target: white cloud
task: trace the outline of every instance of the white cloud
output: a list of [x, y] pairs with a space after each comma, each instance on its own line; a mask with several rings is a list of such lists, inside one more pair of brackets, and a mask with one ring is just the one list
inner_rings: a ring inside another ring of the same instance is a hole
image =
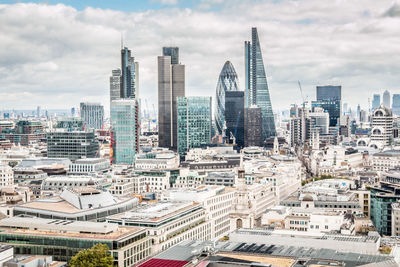
[[359, 103], [366, 108], [368, 98], [375, 92], [381, 92], [386, 89], [399, 93], [398, 79], [400, 72], [400, 18], [396, 16], [398, 7], [389, 0], [318, 1], [320, 0], [245, 2], [232, 0], [222, 4], [218, 11], [205, 11], [174, 8], [131, 13], [93, 8], [87, 8], [82, 11], [63, 5], [24, 4], [0, 5], [0, 108], [33, 108], [39, 104], [43, 108], [68, 108], [78, 105], [80, 101], [98, 101], [108, 106], [109, 78], [111, 70], [120, 66], [120, 37], [123, 32], [126, 44], [140, 63], [140, 95], [157, 106], [157, 56], [161, 54], [161, 46], [180, 46], [181, 63], [186, 64], [186, 95], [214, 95], [218, 75], [225, 61], [230, 59], [239, 74], [240, 84], [244, 86], [243, 42], [250, 39], [250, 27], [257, 26], [264, 56], [273, 106], [275, 110], [288, 108], [291, 103], [300, 102], [300, 94], [296, 81], [301, 80], [305, 94], [313, 99], [316, 84], [342, 83], [344, 100], [355, 107]]

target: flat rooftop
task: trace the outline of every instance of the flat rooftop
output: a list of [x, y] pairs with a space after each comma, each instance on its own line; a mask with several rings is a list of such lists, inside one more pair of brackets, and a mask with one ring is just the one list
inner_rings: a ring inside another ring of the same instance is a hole
[[117, 214], [106, 218], [111, 219], [139, 221], [144, 222], [144, 221], [157, 222], [163, 221], [163, 220], [197, 207], [202, 207], [196, 202], [192, 202], [184, 201], [180, 202], [176, 201], [159, 201], [161, 202], [151, 203], [150, 204], [144, 203], [129, 211], [121, 214]]
[[144, 230], [144, 228], [138, 227], [125, 227], [110, 223], [106, 223], [82, 221], [59, 220], [35, 218], [36, 217], [11, 217], [0, 220], [0, 234], [4, 233], [8, 234], [23, 235], [32, 235], [37, 236], [71, 238], [93, 239], [108, 240], [112, 240], [119, 239]]

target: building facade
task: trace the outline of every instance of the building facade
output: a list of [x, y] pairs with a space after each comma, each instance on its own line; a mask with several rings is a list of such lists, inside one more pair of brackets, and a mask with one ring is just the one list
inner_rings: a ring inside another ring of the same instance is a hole
[[245, 147], [256, 146], [261, 146], [262, 144], [262, 117], [261, 108], [258, 107], [254, 105], [247, 108], [245, 108], [244, 125], [244, 145]]
[[139, 98], [139, 63], [135, 61], [135, 58], [131, 56], [131, 51], [125, 46], [121, 51], [121, 71], [120, 94], [120, 98]]
[[268, 138], [276, 135], [275, 125], [273, 112], [270, 97], [262, 54], [257, 31], [257, 28], [252, 28], [252, 41], [245, 41], [245, 68], [246, 108], [255, 105], [261, 108], [262, 120], [262, 141], [264, 141]]
[[390, 97], [390, 92], [387, 90], [385, 90], [383, 94], [382, 103], [384, 106], [390, 109], [391, 105], [390, 106], [391, 102]]
[[374, 110], [379, 107], [381, 103], [380, 94], [375, 94], [373, 95], [372, 106], [372, 110]]
[[223, 67], [219, 76], [216, 91], [214, 118], [215, 130], [216, 134], [222, 135], [225, 122], [225, 95], [227, 91], [238, 91], [239, 89], [238, 77], [236, 72], [231, 62], [230, 61], [226, 61]]
[[240, 147], [244, 147], [244, 91], [227, 91], [225, 94], [225, 122], [226, 126], [225, 135], [230, 144], [234, 143]]
[[185, 65], [179, 64], [179, 47], [163, 47], [163, 56], [158, 56], [158, 125], [159, 147], [171, 148], [175, 150], [177, 149], [177, 97], [185, 97]]
[[86, 102], [84, 103], [80, 103], [80, 113], [81, 117], [85, 124], [85, 128], [100, 129], [104, 128], [103, 127], [104, 119], [104, 107], [99, 103], [90, 103]]
[[110, 154], [112, 164], [126, 164], [131, 165], [134, 163], [135, 155], [139, 150], [139, 126], [138, 124], [139, 108], [138, 102], [134, 99], [121, 99], [112, 101], [111, 106], [111, 129], [112, 127]]
[[199, 147], [205, 144], [209, 144], [211, 141], [211, 111], [212, 103], [211, 97], [177, 97], [177, 107], [178, 115], [177, 113], [178, 145], [178, 154], [183, 154], [190, 150], [188, 149]]
[[341, 86], [337, 86], [328, 85], [324, 86], [318, 86], [316, 87], [317, 101], [332, 100], [341, 100]]
[[376, 109], [374, 110], [371, 119], [371, 144], [375, 144], [376, 148], [382, 148], [391, 144], [393, 139], [393, 116], [391, 110], [387, 106], [381, 105]]

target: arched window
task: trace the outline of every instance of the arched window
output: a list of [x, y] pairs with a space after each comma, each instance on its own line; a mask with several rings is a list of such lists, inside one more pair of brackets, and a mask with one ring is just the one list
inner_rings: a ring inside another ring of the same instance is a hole
[[243, 224], [242, 219], [237, 219], [236, 224], [236, 228], [238, 229], [243, 227]]

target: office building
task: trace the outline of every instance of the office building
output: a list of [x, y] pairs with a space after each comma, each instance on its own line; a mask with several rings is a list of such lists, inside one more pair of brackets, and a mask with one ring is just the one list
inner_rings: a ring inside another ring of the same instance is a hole
[[242, 148], [244, 145], [244, 91], [227, 91], [225, 94], [225, 121], [226, 127], [225, 134], [226, 138], [230, 144], [235, 144]]
[[178, 147], [178, 154], [184, 154], [192, 148], [196, 148], [211, 142], [211, 111], [212, 103], [211, 97], [177, 97], [177, 111]]
[[131, 165], [134, 163], [135, 155], [139, 150], [139, 128], [138, 121], [139, 111], [138, 102], [134, 99], [121, 99], [111, 101], [111, 140], [110, 155], [112, 164], [126, 164]]
[[391, 104], [390, 97], [390, 92], [387, 90], [385, 90], [383, 94], [382, 103], [384, 106], [390, 109], [391, 105], [389, 104]]
[[47, 219], [27, 217], [13, 217], [4, 219], [0, 221], [0, 242], [6, 244], [14, 246], [14, 250], [15, 254], [33, 255], [48, 255], [59, 261], [69, 261], [75, 254], [84, 249], [88, 249], [97, 244], [104, 244], [108, 246], [110, 254], [113, 256], [114, 260], [113, 264], [119, 266], [132, 266], [148, 257], [151, 253], [151, 241], [148, 236], [145, 229], [140, 227], [130, 227], [107, 223], [71, 221], [59, 219]]
[[4, 165], [0, 163], [0, 189], [6, 186], [9, 186], [14, 184], [14, 177], [13, 170], [10, 166], [6, 165]]
[[85, 125], [85, 129], [101, 129], [103, 128], [104, 118], [104, 107], [99, 103], [91, 103], [85, 102], [87, 103], [80, 103], [80, 114], [83, 121]]
[[90, 158], [86, 159], [79, 159], [69, 165], [68, 172], [68, 174], [80, 175], [99, 174], [104, 173], [110, 170], [110, 162], [108, 159], [100, 158]]
[[341, 113], [341, 101], [339, 100], [319, 100], [315, 101], [312, 101], [311, 106], [312, 104], [312, 108], [319, 107], [323, 108], [329, 115], [329, 126], [336, 126], [338, 125]]
[[112, 70], [112, 76], [110, 76], [110, 103], [111, 105], [111, 101], [119, 99], [121, 96], [121, 91], [120, 87], [121, 79], [121, 70], [119, 69], [115, 69], [117, 70]]
[[55, 129], [51, 131], [46, 133], [47, 145], [47, 156], [50, 158], [67, 158], [73, 161], [74, 160], [85, 158], [94, 158], [99, 156], [98, 149], [99, 151], [99, 144], [96, 138], [94, 131], [78, 131], [80, 130], [69, 131], [65, 129]]
[[317, 97], [316, 99], [317, 101], [330, 100], [341, 100], [341, 86], [337, 86], [327, 85], [325, 86], [317, 86], [316, 89], [316, 93]]
[[245, 41], [245, 78], [246, 106], [247, 108], [253, 105], [256, 105], [261, 108], [262, 120], [262, 143], [268, 138], [276, 135], [275, 125], [269, 91], [262, 54], [257, 31], [257, 28], [252, 28], [252, 41]]
[[379, 107], [381, 103], [380, 94], [375, 94], [373, 95], [372, 106], [372, 110], [374, 110]]
[[0, 139], [5, 139], [10, 141], [11, 143], [18, 144], [25, 146], [35, 143], [39, 142], [44, 136], [44, 127], [40, 121], [20, 120], [15, 123], [15, 127], [12, 122], [0, 122]]
[[179, 63], [179, 47], [163, 47], [163, 56], [158, 56], [158, 125], [159, 147], [171, 148], [175, 150], [177, 149], [177, 97], [185, 97], [185, 66]]
[[245, 147], [256, 146], [261, 146], [262, 144], [262, 119], [261, 108], [258, 107], [254, 105], [251, 106], [245, 109], [244, 126], [244, 145]]
[[131, 51], [125, 46], [121, 51], [121, 71], [120, 94], [120, 98], [133, 98], [137, 99], [139, 96], [139, 63], [135, 61], [135, 58], [131, 56]]
[[371, 118], [371, 140], [370, 147], [373, 143], [375, 146], [375, 148], [382, 148], [391, 144], [393, 139], [393, 119], [392, 112], [389, 107], [387, 107], [383, 104], [373, 111]]
[[214, 118], [215, 130], [216, 134], [222, 135], [224, 134], [223, 130], [225, 123], [225, 97], [227, 91], [239, 91], [238, 77], [236, 72], [231, 62], [230, 61], [226, 61], [223, 67], [219, 76], [216, 91], [215, 105]]
[[393, 94], [392, 99], [392, 111], [393, 115], [400, 116], [400, 94]]

